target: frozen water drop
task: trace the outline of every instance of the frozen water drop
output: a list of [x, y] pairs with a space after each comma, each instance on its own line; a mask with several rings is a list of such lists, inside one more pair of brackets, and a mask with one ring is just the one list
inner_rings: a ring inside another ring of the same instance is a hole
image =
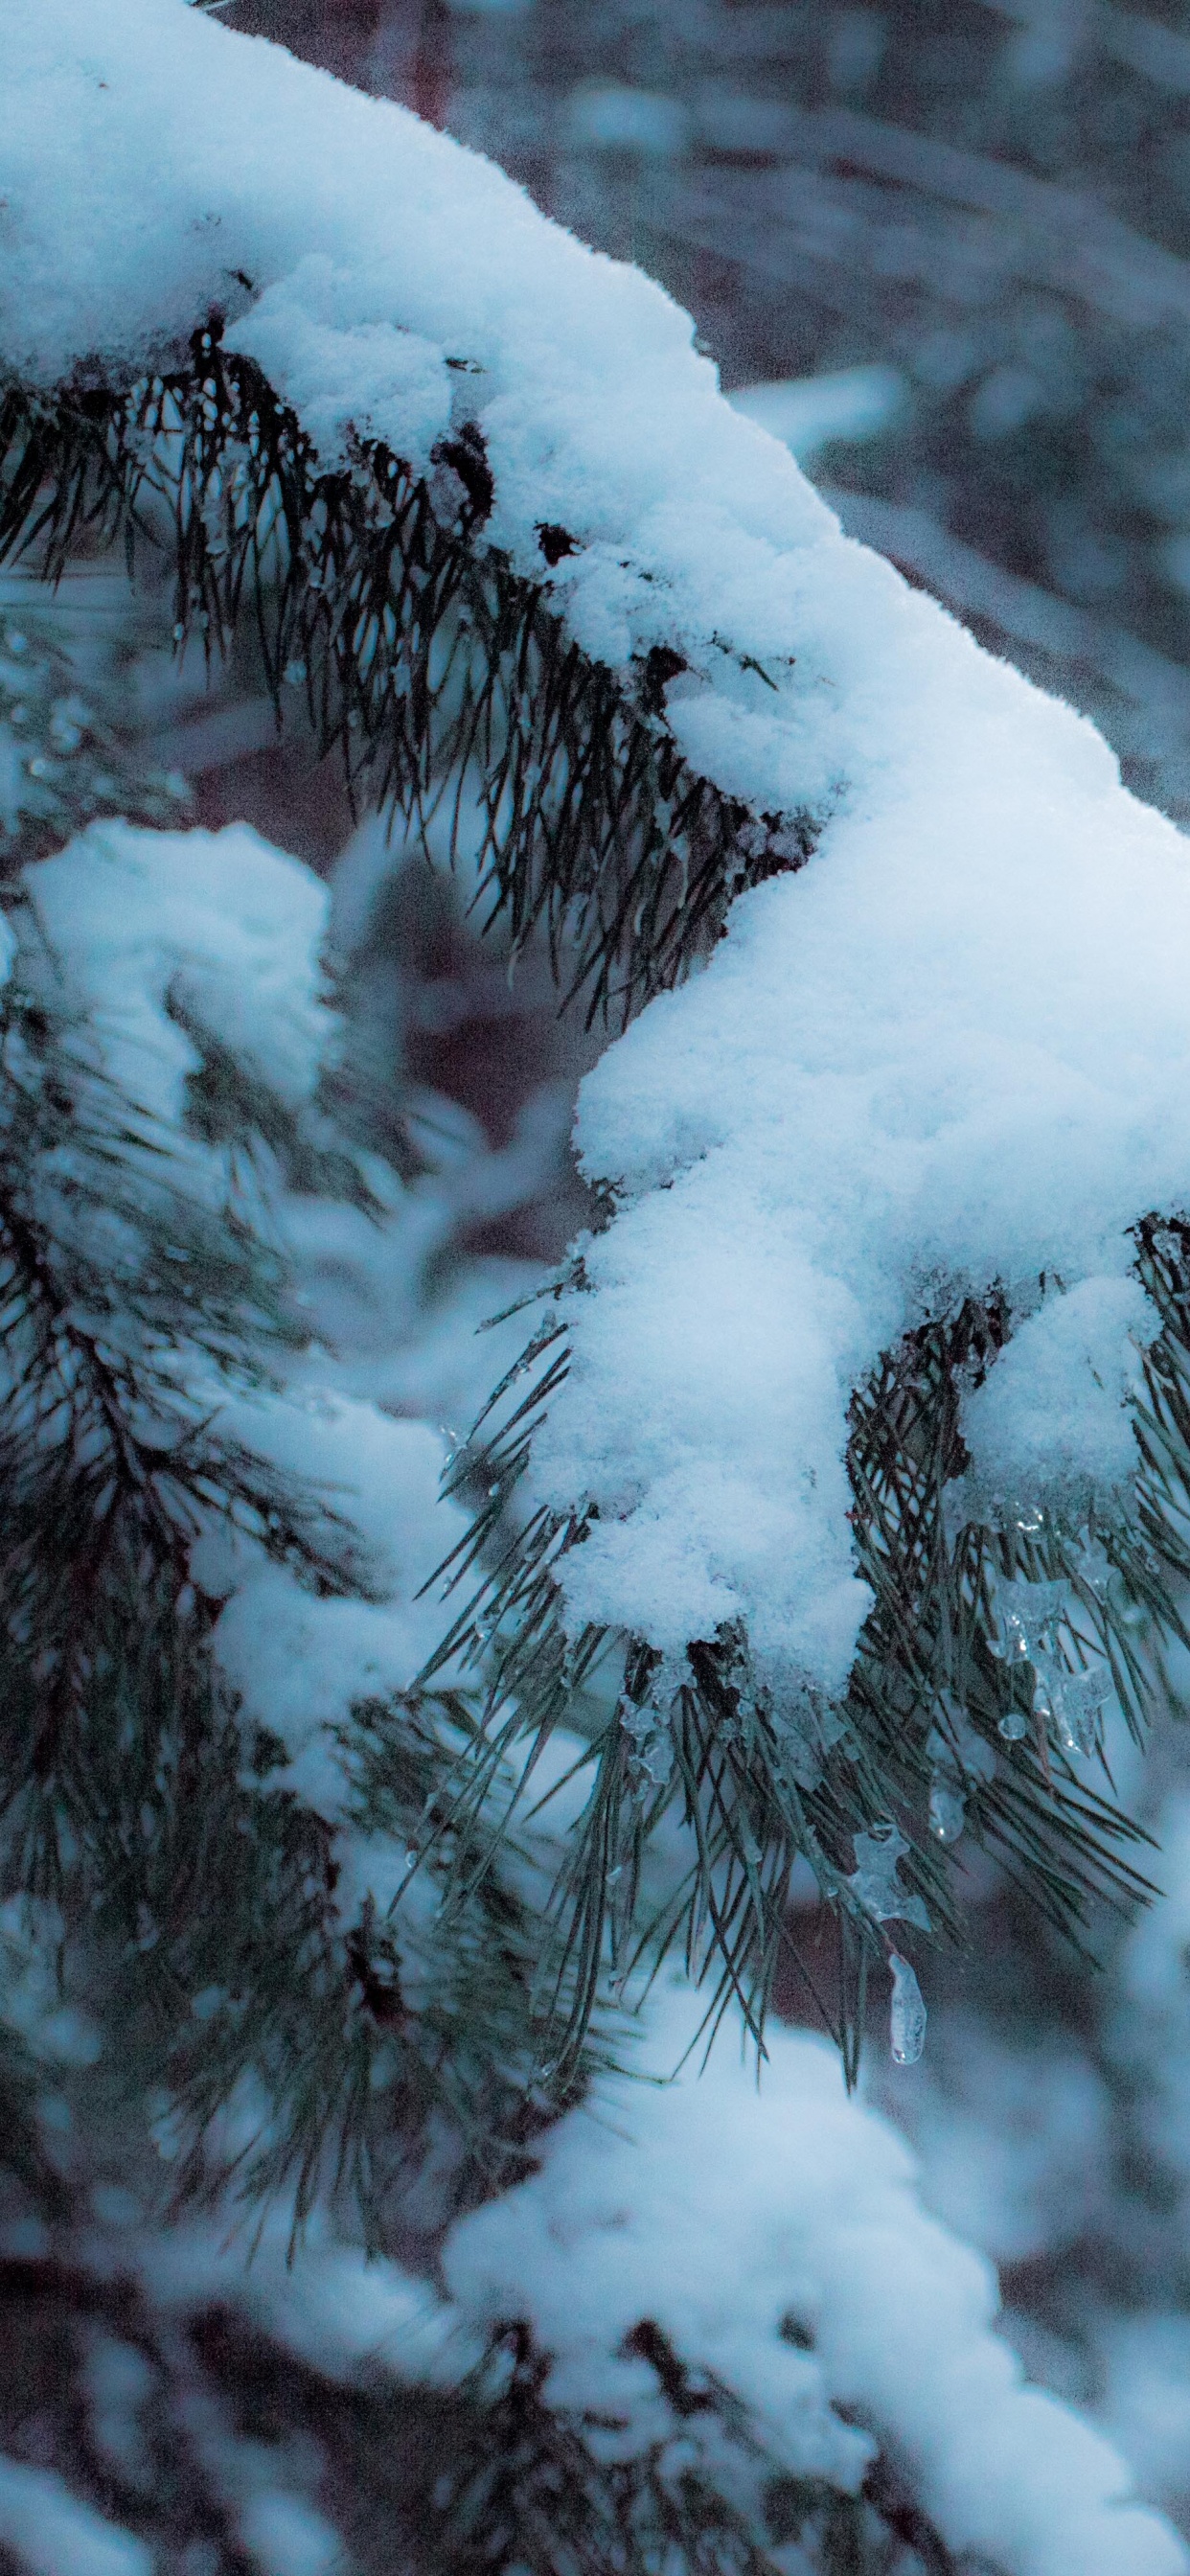
[[998, 1732], [1007, 1741], [1018, 1741], [1025, 1737], [1028, 1731], [1028, 1722], [1024, 1712], [1018, 1705], [1014, 1704], [1003, 1714], [998, 1724]]
[[907, 1961], [894, 1952], [890, 1954], [889, 1963], [892, 1979], [892, 1992], [890, 2010], [890, 2040], [892, 2058], [898, 2065], [916, 2064], [923, 2052], [927, 2018], [926, 2008], [915, 1972]]
[[931, 1786], [929, 1805], [929, 1820], [930, 1830], [937, 1840], [945, 1844], [956, 1842], [963, 1832], [965, 1821], [965, 1801], [961, 1791], [943, 1781], [937, 1779]]
[[1058, 1742], [1063, 1751], [1068, 1753], [1080, 1750], [1079, 1742], [1062, 1702], [1059, 1698], [1050, 1713], [1052, 1725]]

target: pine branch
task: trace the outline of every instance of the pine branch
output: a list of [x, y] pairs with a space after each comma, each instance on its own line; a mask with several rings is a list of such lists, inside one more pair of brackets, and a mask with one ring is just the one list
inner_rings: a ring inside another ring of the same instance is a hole
[[790, 2543], [799, 2543], [820, 2576], [882, 2576], [901, 2545], [912, 2548], [927, 2576], [952, 2576], [955, 2561], [926, 2518], [907, 2498], [890, 2466], [878, 2458], [856, 2496], [835, 2489], [824, 2480], [785, 2473], [766, 2451], [738, 2400], [711, 2372], [690, 2370], [656, 2323], [645, 2319], [632, 2330], [626, 2348], [654, 2371], [673, 2429], [637, 2457], [607, 2460], [596, 2447], [600, 2426], [571, 2420], [551, 2405], [548, 2392], [549, 2356], [537, 2350], [528, 2327], [514, 2320], [494, 2331], [485, 2360], [460, 2393], [476, 2410], [436, 2484], [430, 2521], [435, 2563], [454, 2576], [480, 2576], [480, 2571], [522, 2569], [530, 2576], [655, 2576], [672, 2566], [686, 2576], [777, 2576]]
[[[340, 1832], [361, 1831], [403, 1851], [436, 1804], [471, 1712], [452, 1692], [358, 1706], [340, 1732], [344, 1765], [355, 1781], [347, 1825], [337, 1831], [268, 1774], [278, 1749], [261, 1746], [256, 1782], [245, 1776], [243, 1732], [205, 1670], [202, 1713], [190, 1733], [201, 1750], [201, 1781], [186, 1765], [183, 1746], [145, 1787], [136, 1870], [123, 1869], [114, 1841], [96, 1855], [95, 1884], [104, 1891], [98, 1926], [124, 1963], [113, 2004], [144, 2064], [170, 2092], [182, 2147], [174, 2172], [176, 2200], [217, 2198], [231, 2188], [248, 2207], [285, 2192], [298, 2235], [317, 2199], [342, 2200], [376, 2249], [395, 2201], [434, 2151], [437, 2199], [449, 2213], [522, 2176], [532, 2135], [574, 2095], [536, 2080], [552, 2037], [533, 1990], [538, 1918], [515, 1884], [516, 1842], [502, 1841], [499, 1867], [479, 1870], [447, 1840], [418, 1880], [418, 1903], [346, 1914], [338, 1892]], [[271, 2106], [251, 2147], [228, 2166], [210, 2129], [248, 2070]], [[447, 1907], [440, 1896], [454, 1861], [475, 1881], [470, 1902]], [[577, 2073], [581, 2080], [609, 2056], [607, 2039], [596, 2029]], [[110, 1818], [118, 1800], [112, 1783], [102, 1811]]]
[[[955, 1853], [930, 1825], [939, 1779], [960, 1802], [959, 1818], [1074, 1947], [1089, 1950], [1098, 1907], [1133, 1908], [1155, 1892], [1137, 1859], [1151, 1837], [1085, 1779], [1068, 1732], [1037, 1711], [1040, 1671], [1026, 1655], [1006, 1656], [998, 1582], [1062, 1585], [1067, 1599], [1063, 1654], [1072, 1677], [1101, 1657], [1138, 1736], [1165, 1697], [1161, 1639], [1185, 1639], [1182, 1603], [1190, 1490], [1190, 1226], [1138, 1228], [1138, 1266], [1165, 1324], [1147, 1359], [1148, 1402], [1138, 1411], [1139, 1523], [1086, 1531], [1039, 1519], [1031, 1528], [947, 1527], [947, 1490], [967, 1465], [959, 1430], [961, 1386], [988, 1365], [1010, 1329], [1003, 1301], [966, 1302], [954, 1318], [913, 1332], [853, 1400], [848, 1451], [857, 1565], [874, 1592], [847, 1695], [837, 1706], [806, 1691], [782, 1700], [760, 1684], [741, 1628], [691, 1643], [680, 1665], [598, 1628], [567, 1636], [558, 1574], [563, 1558], [585, 1538], [587, 1516], [509, 1512], [537, 1427], [567, 1370], [566, 1327], [556, 1311], [541, 1325], [452, 1467], [448, 1489], [479, 1497], [470, 1530], [442, 1571], [450, 1590], [480, 1575], [421, 1680], [460, 1659], [487, 1677], [483, 1720], [449, 1817], [479, 1812], [496, 1767], [564, 1724], [599, 1658], [622, 1654], [624, 1680], [615, 1709], [589, 1747], [590, 1792], [551, 1898], [552, 1935], [539, 1974], [557, 2009], [567, 1989], [565, 2065], [607, 1973], [625, 1983], [677, 1947], [708, 1988], [707, 2029], [736, 1997], [760, 2046], [777, 1976], [795, 1975], [832, 2029], [855, 2075], [869, 1970], [914, 1944], [908, 1921], [954, 1943], [964, 1938]], [[822, 1997], [818, 1924], [812, 1956], [789, 1910], [792, 1869], [808, 1861], [835, 1926], [837, 1954], [829, 1999]], [[688, 1874], [651, 1913], [641, 1903], [646, 1849], [664, 1818], [677, 1811], [688, 1830]], [[890, 1888], [905, 1912], [875, 1911], [859, 1881], [857, 1835], [885, 1835], [892, 1826], [904, 1840]], [[563, 1284], [583, 1289], [581, 1264]]]
[[[379, 446], [357, 447], [349, 470], [328, 474], [256, 365], [224, 350], [213, 319], [183, 364], [128, 385], [80, 381], [46, 398], [11, 385], [0, 409], [0, 549], [32, 552], [54, 579], [76, 543], [168, 542], [177, 567], [176, 634], [220, 651], [252, 616], [279, 716], [299, 688], [322, 750], [339, 749], [353, 787], [424, 833], [441, 812], [454, 851], [473, 790], [482, 813], [479, 901], [504, 918], [513, 953], [543, 929], [564, 996], [615, 1019], [678, 979], [715, 933], [735, 892], [808, 854], [811, 817], [757, 817], [688, 770], [664, 721], [665, 691], [681, 657], [658, 646], [626, 684], [578, 651], [550, 600], [549, 570], [571, 547], [566, 530], [542, 525], [542, 581], [526, 582], [484, 538], [494, 490], [480, 432], [470, 423], [441, 444], [428, 482]], [[1190, 1425], [1179, 1295], [1170, 1285], [1167, 1328], [1151, 1360], [1138, 1536], [1101, 1534], [1116, 1593], [1091, 1596], [1070, 1531], [946, 1531], [943, 1490], [957, 1476], [959, 1377], [987, 1363], [1008, 1325], [994, 1300], [913, 1335], [855, 1398], [849, 1451], [858, 1560], [876, 1596], [845, 1703], [776, 1705], [759, 1683], [741, 1632], [693, 1642], [677, 1674], [629, 1640], [624, 1693], [592, 1752], [591, 1794], [554, 1894], [554, 1938], [539, 1966], [538, 2000], [567, 2033], [552, 2072], [571, 2080], [607, 1969], [622, 1980], [679, 1941], [693, 1970], [709, 1975], [709, 2020], [737, 1996], [758, 2039], [790, 1938], [787, 1898], [795, 1861], [807, 1858], [839, 1929], [836, 2028], [853, 2069], [867, 1970], [904, 1937], [863, 1890], [856, 1837], [897, 1830], [905, 1844], [892, 1887], [917, 1922], [959, 1938], [951, 1858], [927, 1829], [931, 1789], [944, 1777], [970, 1823], [1072, 1939], [1086, 1941], [1093, 1902], [1135, 1903], [1147, 1888], [1128, 1851], [1137, 1831], [1084, 1783], [1053, 1728], [1034, 1722], [1035, 1668], [1004, 1662], [995, 1606], [999, 1581], [1066, 1581], [1078, 1608], [1063, 1653], [1105, 1655], [1133, 1726], [1142, 1729], [1153, 1694], [1153, 1662], [1128, 1625], [1138, 1608], [1161, 1635], [1181, 1633], [1175, 1586], [1190, 1549], [1179, 1522]], [[422, 1850], [447, 1837], [451, 1902], [471, 1903], [505, 1829], [481, 1824], [507, 1755], [562, 1723], [608, 1638], [565, 1639], [555, 1570], [587, 1524], [538, 1512], [510, 1539], [504, 1506], [526, 1463], [532, 1429], [567, 1363], [552, 1334], [534, 1348], [545, 1365], [516, 1411], [459, 1462], [454, 1486], [478, 1472], [485, 1497], [450, 1579], [481, 1568], [481, 1583], [422, 1680], [427, 1687], [460, 1651], [484, 1668], [485, 1716]], [[642, 1852], [675, 1805], [692, 1835], [689, 1881], [647, 1920], [641, 1917]]]
[[113, 1653], [112, 1603], [182, 1604], [190, 1594], [189, 1547], [213, 1514], [224, 1517], [314, 1581], [339, 1589], [362, 1578], [362, 1560], [323, 1499], [306, 1493], [209, 1421], [220, 1382], [262, 1378], [270, 1350], [293, 1338], [282, 1265], [233, 1204], [206, 1209], [143, 1113], [119, 1099], [89, 1056], [86, 1039], [11, 984], [0, 1008], [0, 1471], [6, 1499], [0, 1570], [4, 1646], [25, 1678], [5, 1705], [7, 1803], [32, 1779], [46, 1781], [77, 1724], [97, 1666]]
[[665, 686], [685, 664], [663, 645], [642, 658], [631, 685], [581, 652], [551, 604], [549, 567], [573, 547], [565, 529], [541, 527], [542, 580], [522, 578], [483, 537], [494, 489], [480, 431], [469, 422], [440, 446], [429, 483], [379, 445], [358, 446], [350, 471], [322, 472], [308, 440], [254, 361], [224, 350], [216, 317], [193, 337], [189, 362], [128, 385], [80, 380], [46, 397], [11, 383], [0, 400], [0, 558], [27, 553], [56, 581], [76, 544], [167, 543], [176, 562], [176, 640], [198, 633], [207, 651], [225, 651], [242, 619], [255, 619], [279, 722], [300, 691], [322, 751], [338, 748], [353, 790], [422, 833], [441, 810], [456, 849], [465, 794], [477, 792], [482, 816], [477, 903], [505, 921], [514, 956], [541, 929], [567, 1000], [583, 996], [588, 1019], [617, 1019], [675, 980], [716, 935], [733, 894], [806, 859], [815, 830], [809, 813], [758, 816], [689, 769], [664, 721]]
[[[288, 1932], [318, 1823], [265, 1837], [250, 1865], [244, 1841], [256, 1828], [251, 1802], [237, 1787], [243, 1747], [215, 1683], [210, 1637], [221, 1604], [197, 1588], [190, 1565], [194, 1540], [222, 1523], [321, 1592], [370, 1589], [366, 1553], [327, 1500], [218, 1427], [220, 1398], [268, 1383], [270, 1367], [295, 1337], [283, 1262], [252, 1223], [253, 1205], [204, 1198], [196, 1168], [140, 1107], [122, 1098], [97, 1062], [87, 1026], [55, 1014], [22, 980], [26, 951], [0, 997], [0, 1480], [5, 1504], [0, 1546], [0, 1888], [54, 1899], [72, 1931], [77, 1970], [87, 1986], [101, 1961], [105, 2018], [126, 1989], [155, 2043], [146, 2057], [125, 2015], [123, 2063], [157, 2082], [198, 1988], [185, 1982], [189, 1951], [222, 1880], [229, 1910], [217, 1914], [218, 1937], [244, 1943], [231, 1900], [269, 1901]], [[300, 1944], [282, 1972], [291, 1983], [302, 1967]], [[235, 2072], [250, 2064], [250, 2029]]]

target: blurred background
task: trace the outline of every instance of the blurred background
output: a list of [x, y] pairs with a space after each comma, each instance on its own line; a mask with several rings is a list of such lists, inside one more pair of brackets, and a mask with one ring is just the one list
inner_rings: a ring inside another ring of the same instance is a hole
[[[788, 443], [851, 530], [950, 606], [985, 644], [1096, 718], [1137, 791], [1190, 825], [1190, 0], [912, 0], [860, 6], [820, 0], [223, 0], [224, 24], [273, 39], [363, 88], [400, 101], [512, 172], [546, 211], [613, 256], [640, 262], [688, 308], [728, 391]], [[296, 730], [282, 740], [248, 646], [226, 670], [172, 658], [167, 605], [146, 576], [131, 605], [121, 569], [80, 563], [43, 626], [48, 723], [71, 689], [209, 825], [242, 817], [331, 876], [355, 1067], [374, 1109], [377, 1143], [413, 1123], [421, 1164], [407, 1221], [372, 1239], [311, 1217], [299, 1248], [344, 1377], [391, 1405], [464, 1430], [497, 1368], [474, 1323], [543, 1276], [587, 1214], [567, 1147], [574, 1085], [601, 1042], [559, 1019], [546, 961], [527, 958], [510, 988], [499, 938], [481, 938], [460, 889], [390, 847]], [[892, 2070], [874, 2038], [867, 2087], [920, 2149], [927, 2201], [1001, 2266], [1008, 2329], [1033, 2377], [1092, 2411], [1133, 2460], [1142, 2490], [1190, 2531], [1190, 1748], [1178, 1706], [1144, 1763], [1126, 1742], [1108, 1747], [1118, 1790], [1157, 1835], [1160, 1899], [1140, 1926], [1097, 1925], [1098, 1972], [1072, 1959], [989, 1872], [971, 1869], [972, 1952], [931, 1969], [929, 2045], [921, 2069]], [[45, 2392], [74, 2313], [45, 2289], [43, 2377], [0, 2345], [0, 2439], [23, 2457], [45, 2455], [79, 2462]], [[242, 2355], [220, 2383], [231, 2415], [248, 2403]], [[14, 615], [21, 583], [8, 578], [0, 611]]]

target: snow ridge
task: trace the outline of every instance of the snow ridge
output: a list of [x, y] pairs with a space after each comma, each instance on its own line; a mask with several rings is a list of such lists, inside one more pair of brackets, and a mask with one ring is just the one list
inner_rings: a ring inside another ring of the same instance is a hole
[[[18, 0], [7, 21], [8, 89], [0, 169], [11, 245], [0, 306], [8, 366], [47, 388], [94, 351], [131, 369], [186, 335], [213, 302], [229, 312], [229, 345], [257, 356], [329, 464], [342, 457], [349, 424], [424, 467], [447, 425], [477, 424], [495, 480], [489, 539], [540, 580], [539, 525], [563, 525], [576, 543], [550, 574], [550, 598], [585, 651], [620, 672], [661, 641], [686, 662], [665, 690], [665, 719], [692, 767], [763, 814], [813, 810], [822, 828], [810, 865], [741, 897], [709, 971], [649, 1007], [586, 1082], [578, 1125], [583, 1168], [618, 1192], [621, 1213], [587, 1256], [593, 1293], [572, 1302], [573, 1369], [535, 1448], [537, 1497], [566, 1509], [585, 1493], [600, 1517], [563, 1569], [569, 1617], [626, 1625], [665, 1649], [743, 1617], [766, 1675], [842, 1689], [869, 1597], [853, 1568], [842, 1451], [851, 1388], [911, 1323], [998, 1279], [1022, 1315], [1039, 1297], [1086, 1289], [1070, 1331], [1039, 1335], [970, 1432], [976, 1474], [993, 1495], [1112, 1500], [1132, 1456], [1119, 1421], [1149, 1317], [1125, 1289], [1137, 1217], [1184, 1207], [1190, 1170], [1190, 882], [1182, 836], [1123, 790], [1114, 758], [1089, 725], [997, 663], [875, 556], [846, 540], [782, 447], [724, 402], [685, 316], [646, 278], [584, 250], [493, 168], [392, 105], [365, 98], [171, 0]], [[1084, 1417], [1076, 1458], [1060, 1429]], [[1039, 1453], [1037, 1411], [1058, 1425]]]

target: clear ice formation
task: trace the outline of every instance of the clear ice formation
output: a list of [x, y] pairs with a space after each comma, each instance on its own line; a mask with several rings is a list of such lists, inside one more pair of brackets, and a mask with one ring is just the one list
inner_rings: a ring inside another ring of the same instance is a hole
[[901, 1918], [929, 1932], [930, 1920], [922, 1897], [903, 1890], [897, 1880], [897, 1864], [910, 1846], [894, 1825], [881, 1832], [853, 1836], [857, 1867], [847, 1882], [866, 1912], [878, 1922]]
[[915, 1972], [904, 1958], [894, 1952], [889, 1957], [892, 1986], [890, 2013], [890, 2041], [892, 2058], [898, 2065], [916, 2064], [923, 2052], [927, 2019], [926, 2008]]

